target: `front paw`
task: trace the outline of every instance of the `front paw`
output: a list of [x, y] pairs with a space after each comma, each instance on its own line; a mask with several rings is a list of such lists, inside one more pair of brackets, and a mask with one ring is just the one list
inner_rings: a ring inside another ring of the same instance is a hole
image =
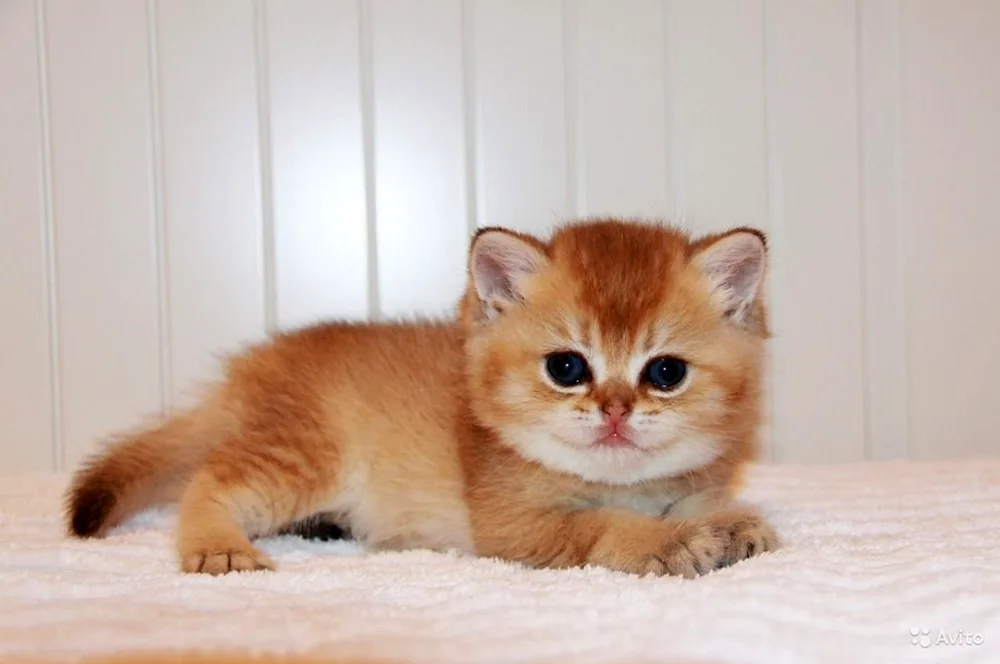
[[754, 509], [743, 507], [726, 509], [702, 518], [726, 533], [727, 544], [725, 556], [721, 566], [728, 566], [765, 552], [777, 549], [780, 545], [776, 531]]
[[773, 529], [753, 510], [746, 508], [728, 508], [696, 519], [633, 522], [629, 528], [620, 523], [608, 530], [591, 551], [588, 562], [617, 570], [643, 575], [678, 576], [690, 579], [730, 565], [763, 552], [778, 548], [778, 539]]
[[652, 571], [667, 575], [681, 576], [690, 579], [707, 573], [724, 565], [728, 558], [731, 546], [730, 536], [727, 529], [709, 521], [694, 520], [677, 523], [674, 527], [674, 533], [661, 546], [661, 550], [656, 556], [657, 564]]
[[589, 562], [613, 569], [640, 575], [675, 576], [694, 578], [724, 565], [729, 554], [730, 538], [727, 528], [706, 520], [678, 520], [671, 522], [652, 521], [648, 527], [629, 529], [613, 529], [606, 534], [592, 551]]

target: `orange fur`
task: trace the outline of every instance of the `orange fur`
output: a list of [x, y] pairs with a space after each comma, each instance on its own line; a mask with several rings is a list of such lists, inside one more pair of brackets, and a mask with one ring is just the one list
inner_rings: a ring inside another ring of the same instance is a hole
[[[225, 380], [194, 409], [124, 439], [81, 468], [68, 495], [68, 522], [74, 535], [100, 536], [147, 505], [179, 499], [178, 554], [183, 571], [216, 573], [274, 567], [251, 541], [316, 517], [346, 528], [374, 549], [453, 549], [551, 568], [595, 564], [630, 572], [693, 576], [777, 546], [775, 532], [749, 508], [730, 505], [730, 489], [741, 467], [753, 457], [760, 420], [761, 377], [767, 326], [759, 281], [764, 269], [763, 235], [747, 228], [695, 239], [666, 226], [612, 219], [566, 224], [548, 241], [500, 229], [482, 229], [471, 242], [469, 283], [456, 320], [360, 324], [330, 323], [281, 334], [231, 358]], [[547, 354], [572, 350], [586, 357], [594, 372], [586, 384], [563, 389], [544, 374]], [[675, 391], [660, 391], [640, 379], [647, 362], [662, 355], [684, 358], [690, 374]], [[613, 447], [600, 442], [612, 411], [622, 413], [630, 445]]]

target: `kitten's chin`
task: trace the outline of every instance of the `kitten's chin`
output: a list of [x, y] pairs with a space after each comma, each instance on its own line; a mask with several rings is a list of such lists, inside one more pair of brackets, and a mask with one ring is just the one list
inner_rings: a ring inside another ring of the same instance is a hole
[[636, 447], [634, 441], [629, 437], [616, 433], [606, 435], [596, 438], [591, 445], [596, 448], [603, 448], [612, 449], [619, 448]]
[[621, 486], [679, 475], [703, 467], [718, 457], [722, 446], [714, 438], [705, 436], [689, 436], [658, 448], [638, 447], [632, 440], [624, 439], [609, 444], [595, 441], [589, 445], [581, 445], [563, 441], [547, 433], [529, 431], [504, 436], [506, 442], [524, 457], [552, 470], [575, 475], [587, 481]]

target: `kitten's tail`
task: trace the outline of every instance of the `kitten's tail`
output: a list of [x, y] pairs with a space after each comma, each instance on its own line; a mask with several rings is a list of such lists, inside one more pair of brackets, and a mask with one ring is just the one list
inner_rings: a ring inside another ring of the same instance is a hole
[[203, 463], [207, 455], [225, 433], [227, 419], [218, 408], [204, 407], [180, 414], [155, 427], [128, 434], [113, 443], [103, 452], [91, 458], [75, 475], [66, 497], [66, 519], [69, 533], [82, 538], [103, 536], [110, 529], [146, 508], [179, 500], [187, 482]]

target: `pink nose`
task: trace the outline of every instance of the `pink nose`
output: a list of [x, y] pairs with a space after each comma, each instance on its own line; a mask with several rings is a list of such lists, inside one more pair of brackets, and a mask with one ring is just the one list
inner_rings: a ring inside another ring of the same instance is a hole
[[613, 403], [604, 407], [603, 410], [607, 418], [608, 423], [613, 427], [617, 427], [619, 424], [629, 412], [627, 408], [620, 403]]

